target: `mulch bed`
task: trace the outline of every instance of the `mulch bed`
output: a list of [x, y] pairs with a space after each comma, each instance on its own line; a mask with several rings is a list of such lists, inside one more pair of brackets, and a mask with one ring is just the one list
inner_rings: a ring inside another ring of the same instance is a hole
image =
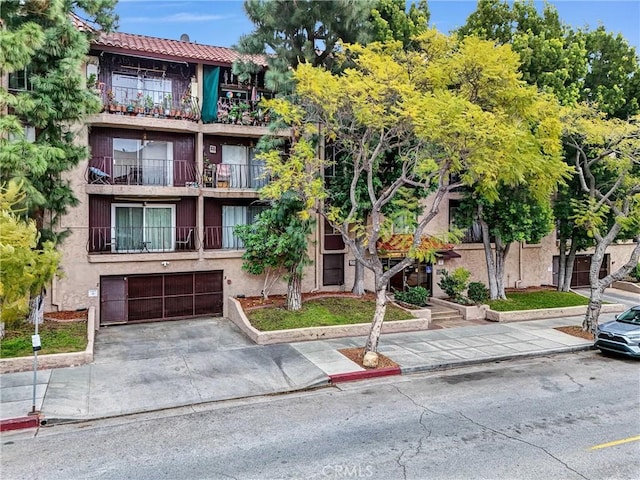
[[592, 333], [587, 331], [584, 331], [581, 326], [567, 326], [565, 327], [556, 327], [555, 329], [564, 333], [571, 335], [589, 340], [594, 340]]
[[49, 312], [44, 314], [44, 319], [49, 321], [58, 322], [67, 322], [82, 321], [86, 321], [88, 317], [88, 310], [77, 310], [73, 311], [67, 311]]
[[379, 369], [393, 367], [400, 367], [400, 365], [395, 362], [382, 354], [378, 353], [378, 367], [365, 367], [362, 362], [365, 351], [366, 350], [362, 347], [358, 348], [350, 348], [337, 350], [342, 354], [348, 358], [352, 361], [358, 364], [359, 366], [368, 370]]
[[[265, 301], [261, 296], [244, 297], [240, 298], [236, 297], [236, 299], [241, 305], [244, 310], [270, 306], [282, 307], [286, 305], [286, 295], [270, 295]], [[375, 295], [372, 293], [366, 293], [365, 295], [359, 296], [355, 295], [350, 292], [315, 292], [313, 293], [303, 293], [302, 298], [303, 302], [307, 300], [315, 298], [338, 297], [345, 297], [366, 299], [375, 301]]]

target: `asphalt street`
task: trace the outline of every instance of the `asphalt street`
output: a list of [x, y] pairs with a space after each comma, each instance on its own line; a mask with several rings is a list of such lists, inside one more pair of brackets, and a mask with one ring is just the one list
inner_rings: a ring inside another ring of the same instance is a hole
[[36, 436], [21, 431], [2, 436], [2, 479], [216, 479], [327, 478], [418, 479], [532, 479], [551, 478], [574, 479], [636, 479], [640, 470], [640, 421], [638, 414], [640, 383], [637, 361], [606, 357], [592, 351], [516, 360], [443, 371], [357, 382], [302, 393], [223, 402], [156, 413], [40, 428]]

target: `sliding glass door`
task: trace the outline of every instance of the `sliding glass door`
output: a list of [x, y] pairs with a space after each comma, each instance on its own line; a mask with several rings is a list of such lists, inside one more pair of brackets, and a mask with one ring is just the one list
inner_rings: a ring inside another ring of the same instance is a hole
[[171, 205], [162, 205], [116, 204], [112, 206], [113, 237], [112, 242], [116, 251], [120, 253], [127, 252], [138, 252], [171, 251], [175, 249], [175, 207]]
[[130, 139], [113, 138], [113, 175], [115, 183], [131, 185], [150, 185], [173, 186], [173, 143], [162, 141], [146, 141]]

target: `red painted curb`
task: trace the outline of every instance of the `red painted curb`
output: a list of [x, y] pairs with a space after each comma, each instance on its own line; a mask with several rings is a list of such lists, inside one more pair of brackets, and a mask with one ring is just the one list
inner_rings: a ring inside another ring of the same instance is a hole
[[344, 373], [332, 375], [328, 375], [331, 383], [337, 383], [358, 380], [379, 377], [397, 375], [401, 375], [401, 369], [398, 367], [387, 367], [387, 368], [367, 370]]
[[0, 431], [8, 431], [29, 428], [34, 428], [39, 426], [40, 422], [40, 418], [37, 414], [33, 416], [21, 417], [3, 420], [0, 421]]

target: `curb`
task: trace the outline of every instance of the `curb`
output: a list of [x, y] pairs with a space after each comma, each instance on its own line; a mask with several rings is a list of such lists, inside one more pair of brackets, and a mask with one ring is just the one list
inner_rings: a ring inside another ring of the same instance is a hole
[[387, 368], [367, 370], [358, 371], [329, 375], [330, 383], [334, 384], [344, 382], [359, 380], [386, 376], [401, 375], [402, 371], [400, 367], [387, 367]]
[[430, 365], [411, 367], [390, 367], [382, 369], [377, 369], [358, 371], [329, 375], [330, 384], [341, 383], [366, 379], [396, 375], [407, 375], [424, 372], [443, 370], [504, 361], [515, 359], [540, 357], [547, 355], [584, 351], [592, 349], [593, 345], [589, 344], [587, 345], [580, 345], [558, 348], [548, 351], [538, 351], [507, 355], [497, 356], [489, 358], [465, 360], [454, 362]]
[[451, 369], [460, 367], [464, 367], [489, 363], [494, 363], [516, 359], [541, 357], [551, 355], [591, 350], [593, 347], [592, 343], [585, 345], [580, 345], [557, 348], [547, 351], [540, 351], [526, 352], [519, 354], [515, 354], [496, 356], [489, 358], [479, 359], [463, 360], [452, 363], [453, 362], [424, 366], [410, 367], [402, 368], [402, 375], [407, 375], [417, 373]]
[[40, 415], [32, 415], [34, 416], [21, 417], [9, 419], [1, 420], [0, 423], [0, 432], [16, 430], [30, 428], [37, 428], [40, 424]]

